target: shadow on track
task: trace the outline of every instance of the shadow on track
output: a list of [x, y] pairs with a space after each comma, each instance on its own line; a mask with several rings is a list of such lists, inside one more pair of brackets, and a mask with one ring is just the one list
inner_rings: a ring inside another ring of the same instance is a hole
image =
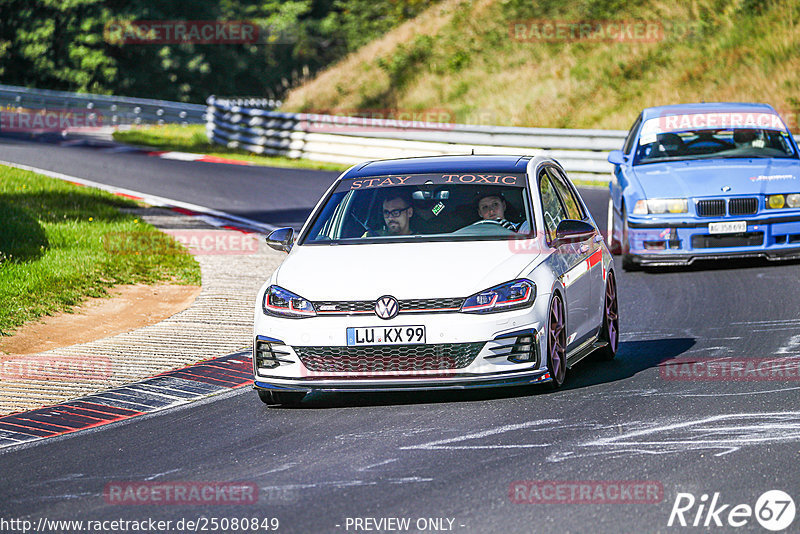
[[[299, 406], [271, 407], [275, 409], [322, 409], [331, 408], [469, 402], [539, 396], [551, 393], [545, 385], [522, 386], [438, 391], [367, 393], [313, 393], [307, 396]], [[557, 391], [562, 392], [577, 390], [590, 386], [627, 379], [647, 369], [657, 367], [664, 361], [674, 358], [690, 349], [695, 343], [695, 338], [668, 338], [640, 341], [621, 342], [616, 359], [610, 362], [598, 361], [593, 356], [577, 364], [569, 373], [565, 386]]]

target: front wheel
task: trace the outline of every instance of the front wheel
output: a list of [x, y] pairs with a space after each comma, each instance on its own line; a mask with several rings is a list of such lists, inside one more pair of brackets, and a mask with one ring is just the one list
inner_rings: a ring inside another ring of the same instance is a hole
[[548, 321], [547, 344], [547, 368], [552, 378], [548, 385], [553, 389], [560, 388], [564, 383], [566, 375], [566, 323], [563, 305], [559, 295], [555, 295], [551, 303]]
[[261, 401], [265, 404], [270, 406], [289, 405], [287, 406], [298, 405], [306, 395], [306, 392], [286, 391], [258, 390], [258, 395]]
[[599, 339], [607, 343], [607, 345], [598, 350], [598, 354], [602, 360], [611, 360], [615, 358], [619, 343], [619, 320], [617, 294], [615, 278], [613, 272], [608, 272], [604, 300], [604, 312], [603, 323]]
[[633, 260], [633, 258], [630, 253], [630, 249], [628, 225], [626, 212], [624, 204], [622, 204], [622, 241], [621, 246], [622, 266], [624, 270], [629, 271], [637, 270], [638, 266]]

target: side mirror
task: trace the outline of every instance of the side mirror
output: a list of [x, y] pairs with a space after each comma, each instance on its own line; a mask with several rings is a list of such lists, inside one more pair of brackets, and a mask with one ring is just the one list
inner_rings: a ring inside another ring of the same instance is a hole
[[564, 244], [570, 244], [585, 241], [593, 237], [596, 233], [596, 229], [590, 224], [584, 221], [565, 219], [560, 222], [556, 230], [556, 236], [552, 246], [555, 248]]
[[289, 253], [293, 245], [294, 235], [294, 230], [291, 228], [279, 228], [270, 233], [266, 240], [267, 245], [275, 250]]
[[621, 150], [614, 150], [609, 153], [607, 160], [614, 165], [622, 165], [627, 161], [627, 157], [623, 153]]

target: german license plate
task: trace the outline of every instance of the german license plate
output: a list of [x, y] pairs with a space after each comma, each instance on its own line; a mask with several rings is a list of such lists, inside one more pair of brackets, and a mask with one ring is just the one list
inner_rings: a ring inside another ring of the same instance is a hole
[[709, 234], [743, 233], [747, 231], [747, 221], [732, 221], [730, 222], [709, 223]]
[[346, 329], [347, 341], [347, 346], [370, 345], [389, 345], [422, 344], [426, 343], [426, 333], [425, 326], [388, 326], [386, 327], [361, 327], [355, 328], [351, 327]]

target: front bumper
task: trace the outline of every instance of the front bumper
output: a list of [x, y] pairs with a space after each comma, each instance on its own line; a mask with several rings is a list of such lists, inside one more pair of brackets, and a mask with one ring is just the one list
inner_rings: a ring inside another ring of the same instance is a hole
[[[547, 317], [549, 295], [538, 295], [532, 307], [524, 310], [484, 315], [453, 313], [400, 315], [386, 322], [374, 316], [317, 317], [297, 320], [276, 318], [257, 313], [254, 340], [254, 384], [257, 389], [281, 391], [412, 391], [520, 385], [550, 381], [543, 356], [546, 352], [545, 321], [537, 318]], [[426, 331], [426, 343], [421, 345], [363, 345], [348, 348], [345, 329], [356, 327], [395, 327], [424, 324]], [[270, 360], [274, 352], [277, 363]]]
[[547, 370], [538, 370], [530, 372], [499, 373], [495, 376], [490, 375], [476, 376], [461, 376], [455, 375], [446, 379], [440, 378], [436, 379], [418, 380], [405, 379], [401, 380], [354, 380], [349, 382], [318, 380], [293, 380], [257, 379], [254, 383], [254, 389], [292, 392], [343, 392], [418, 391], [441, 390], [460, 390], [499, 387], [520, 386], [550, 382], [552, 378]]
[[[702, 259], [765, 258], [771, 261], [800, 259], [800, 214], [774, 216], [676, 219], [672, 218], [651, 219], [631, 217], [628, 222], [629, 252], [632, 262], [645, 266], [674, 265], [687, 265]], [[746, 233], [710, 234], [709, 223], [745, 221], [747, 225]]]

